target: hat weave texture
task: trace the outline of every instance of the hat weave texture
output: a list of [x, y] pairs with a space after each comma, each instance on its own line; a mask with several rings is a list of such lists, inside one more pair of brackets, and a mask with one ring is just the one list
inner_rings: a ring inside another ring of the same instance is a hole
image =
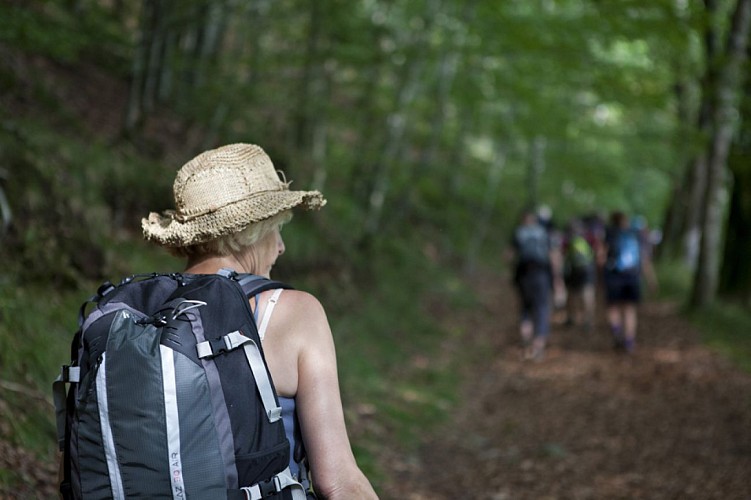
[[290, 191], [288, 183], [281, 180], [268, 155], [258, 146], [250, 144], [232, 144], [201, 153], [183, 166], [177, 173], [173, 187], [175, 210], [168, 210], [161, 214], [153, 212], [141, 220], [145, 238], [168, 247], [182, 247], [210, 241], [219, 237], [239, 232], [250, 224], [269, 218], [283, 211], [297, 207], [308, 209], [319, 209], [327, 203], [319, 191]]

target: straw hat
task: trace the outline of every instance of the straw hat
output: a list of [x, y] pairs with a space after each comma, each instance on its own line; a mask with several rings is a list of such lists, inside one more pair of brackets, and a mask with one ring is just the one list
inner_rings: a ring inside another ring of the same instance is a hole
[[298, 206], [308, 209], [318, 209], [327, 203], [319, 191], [290, 191], [288, 183], [280, 179], [269, 157], [259, 146], [248, 144], [232, 144], [202, 153], [184, 165], [178, 172], [173, 187], [176, 210], [168, 210], [161, 214], [153, 212], [141, 220], [145, 238], [168, 247], [182, 247], [209, 241], [225, 235], [239, 232], [250, 224], [266, 219], [283, 211]]

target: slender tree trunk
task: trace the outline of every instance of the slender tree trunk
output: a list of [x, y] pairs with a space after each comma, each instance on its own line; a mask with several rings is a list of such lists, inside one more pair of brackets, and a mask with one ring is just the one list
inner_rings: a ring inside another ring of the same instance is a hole
[[527, 201], [528, 205], [533, 207], [539, 205], [539, 180], [545, 168], [545, 159], [546, 139], [542, 136], [536, 136], [531, 143], [530, 160], [527, 172]]
[[741, 299], [747, 306], [751, 306], [751, 260], [748, 255], [751, 247], [751, 170], [748, 163], [751, 157], [747, 148], [743, 154], [738, 156], [737, 161], [730, 163], [733, 174], [732, 192], [730, 200], [728, 223], [728, 229], [726, 233], [720, 280], [719, 293], [725, 296]]
[[384, 63], [380, 57], [366, 68], [362, 94], [355, 109], [362, 109], [363, 111], [358, 121], [356, 145], [355, 150], [358, 155], [354, 161], [358, 167], [352, 171], [349, 183], [349, 190], [353, 199], [357, 200], [366, 199], [368, 195], [375, 169], [375, 158], [380, 155], [376, 151], [376, 147], [383, 142], [383, 135], [377, 127], [374, 131], [372, 125], [376, 122], [378, 114], [375, 95], [384, 67]]
[[156, 15], [156, 0], [143, 0], [141, 6], [139, 38], [136, 51], [133, 60], [132, 73], [130, 79], [129, 93], [124, 123], [124, 130], [126, 134], [132, 133], [143, 118], [143, 97], [149, 57], [149, 50], [153, 33], [153, 26]]
[[[706, 178], [707, 145], [711, 130], [715, 96], [714, 88], [717, 78], [717, 63], [719, 51], [718, 35], [717, 0], [704, 0], [704, 12], [705, 26], [703, 34], [706, 64], [707, 68], [700, 82], [701, 97], [697, 115], [696, 128], [702, 141], [701, 147], [687, 163], [682, 177], [677, 183], [666, 218], [664, 243], [660, 245], [662, 255], [680, 255], [691, 269], [695, 269], [698, 257], [701, 234]], [[686, 93], [688, 86], [684, 83], [678, 83], [676, 87], [676, 95], [679, 105], [679, 123], [690, 123], [692, 114], [688, 108]]]
[[368, 199], [368, 210], [364, 224], [366, 240], [376, 234], [379, 229], [386, 195], [390, 184], [391, 168], [398, 162], [405, 138], [409, 116], [408, 111], [422, 87], [421, 80], [422, 72], [425, 64], [422, 58], [409, 65], [408, 74], [404, 85], [399, 93], [394, 111], [389, 117], [387, 122], [388, 130], [385, 147], [377, 162], [373, 186]]
[[320, 65], [319, 49], [322, 27], [322, 13], [325, 7], [320, 0], [309, 0], [309, 26], [304, 63], [297, 96], [297, 104], [295, 108], [295, 117], [293, 131], [293, 151], [305, 154], [310, 148], [312, 136], [311, 131], [315, 127], [311, 124], [313, 117], [311, 110], [313, 103], [314, 88], [318, 83], [319, 73], [316, 68]]
[[447, 119], [446, 113], [453, 81], [456, 75], [458, 60], [458, 52], [447, 51], [442, 58], [438, 70], [437, 79], [438, 85], [435, 109], [435, 115], [432, 119], [427, 144], [421, 150], [416, 164], [409, 174], [411, 181], [407, 182], [404, 190], [397, 205], [402, 220], [409, 217], [413, 207], [412, 196], [414, 192], [415, 180], [419, 180], [435, 163], [442, 138], [445, 124]]
[[703, 206], [704, 216], [700, 251], [691, 300], [692, 306], [703, 306], [709, 304], [716, 296], [719, 278], [719, 269], [727, 189], [727, 164], [728, 154], [736, 126], [735, 115], [738, 111], [738, 95], [742, 82], [743, 66], [745, 62], [748, 43], [749, 26], [751, 22], [751, 0], [737, 0], [732, 17], [724, 65], [719, 69], [715, 109], [713, 115], [713, 134], [710, 142], [705, 199]]
[[164, 63], [167, 24], [166, 19], [169, 14], [169, 0], [157, 0], [153, 2], [153, 16], [151, 20], [148, 53], [148, 57], [146, 60], [146, 70], [144, 76], [143, 91], [141, 107], [144, 113], [147, 114], [153, 110], [157, 101], [160, 82], [161, 68]]
[[469, 243], [467, 255], [464, 268], [464, 272], [469, 275], [475, 271], [479, 257], [480, 251], [489, 231], [490, 227], [494, 225], [492, 217], [498, 195], [499, 188], [503, 167], [505, 163], [505, 155], [496, 148], [496, 158], [491, 164], [487, 179], [486, 188], [483, 198], [479, 216]]
[[705, 212], [703, 208], [705, 203], [707, 175], [707, 159], [704, 154], [700, 154], [692, 161], [688, 174], [688, 202], [684, 212], [684, 229], [682, 237], [683, 253], [684, 260], [690, 269], [696, 269], [698, 259]]
[[[747, 307], [751, 307], [751, 260], [748, 253], [751, 248], [751, 122], [746, 119], [742, 123], [738, 137], [734, 144], [728, 164], [732, 177], [732, 185], [728, 221], [728, 229], [725, 234], [724, 251], [720, 275], [719, 294], [741, 300]], [[751, 79], [747, 76], [742, 104], [742, 116], [748, 117], [751, 112]]]
[[331, 75], [325, 72], [320, 80], [321, 89], [316, 92], [319, 96], [317, 109], [312, 136], [311, 155], [314, 169], [312, 188], [321, 191], [325, 191], [325, 185], [328, 175], [328, 164], [326, 160], [328, 155], [329, 113], [330, 107], [327, 105], [330, 99], [331, 85]]
[[220, 50], [223, 45], [224, 35], [227, 30], [227, 24], [229, 17], [228, 6], [226, 1], [220, 1], [214, 0], [207, 5], [204, 11], [205, 15], [197, 20], [202, 34], [201, 37], [202, 42], [196, 55], [195, 70], [195, 83], [198, 88], [204, 86], [205, 82], [213, 80], [212, 74], [219, 65], [219, 58]]
[[[205, 135], [202, 142], [202, 149], [208, 149], [215, 146], [218, 138], [222, 133], [233, 102], [235, 90], [242, 87], [251, 88], [251, 80], [254, 75], [253, 71], [256, 66], [252, 63], [248, 63], [251, 69], [244, 76], [241, 72], [233, 71], [225, 77], [225, 87], [226, 91], [219, 94], [216, 104], [209, 120]], [[257, 46], [260, 29], [254, 29], [255, 17], [247, 21], [251, 26], [249, 35], [230, 33], [229, 19], [237, 15], [237, 1], [229, 0], [224, 5], [224, 10], [219, 18], [221, 26], [221, 35], [215, 35], [211, 58], [217, 57], [220, 46], [224, 44], [223, 49], [225, 56], [225, 60], [238, 61], [243, 61], [245, 57], [245, 42], [249, 40], [254, 52]], [[211, 61], [212, 66], [216, 66], [218, 61]], [[255, 10], [260, 11], [259, 5], [255, 5]], [[227, 40], [233, 43], [223, 43]]]

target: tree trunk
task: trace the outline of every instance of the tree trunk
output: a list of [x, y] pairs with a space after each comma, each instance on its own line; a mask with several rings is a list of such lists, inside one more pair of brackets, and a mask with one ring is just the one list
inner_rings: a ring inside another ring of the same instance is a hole
[[398, 203], [398, 211], [401, 215], [402, 220], [409, 217], [413, 206], [412, 196], [414, 192], [415, 181], [420, 179], [424, 175], [434, 166], [443, 135], [444, 127], [447, 119], [446, 112], [450, 97], [451, 87], [457, 71], [458, 63], [458, 52], [447, 51], [443, 56], [439, 65], [437, 77], [438, 86], [436, 99], [435, 114], [431, 121], [431, 125], [427, 143], [421, 150], [416, 164], [409, 174], [409, 179]]
[[[725, 296], [741, 300], [747, 307], [751, 307], [751, 260], [748, 256], [748, 252], [751, 247], [751, 122], [744, 120], [738, 138], [734, 144], [728, 164], [733, 177], [728, 220], [728, 228], [726, 232], [724, 250], [720, 275], [719, 294]], [[742, 116], [748, 116], [751, 112], [751, 79], [747, 78], [742, 106]]]
[[149, 50], [151, 33], [152, 18], [155, 14], [153, 6], [155, 0], [143, 0], [141, 8], [141, 18], [139, 34], [139, 39], [133, 59], [132, 73], [130, 77], [130, 85], [124, 124], [124, 132], [128, 134], [133, 132], [141, 120], [143, 113], [142, 105], [145, 76]]
[[[438, 153], [444, 135], [445, 125], [449, 119], [448, 112], [451, 101], [452, 91], [466, 47], [462, 42], [456, 43], [456, 39], [446, 34], [447, 40], [440, 51], [442, 55], [438, 64], [436, 74], [436, 92], [434, 112], [426, 145], [420, 150], [420, 154], [415, 166], [410, 173], [410, 180], [418, 180], [434, 167], [438, 157]], [[413, 199], [414, 191], [411, 187], [415, 182], [408, 182], [398, 204], [398, 213], [402, 214], [402, 219], [408, 218], [413, 207]], [[464, 2], [461, 8], [459, 20], [463, 23], [471, 23], [475, 13], [475, 0]]]
[[[706, 64], [707, 68], [700, 82], [701, 99], [698, 110], [697, 121], [697, 131], [703, 143], [700, 148], [687, 163], [681, 179], [676, 183], [670, 205], [666, 213], [666, 222], [664, 226], [664, 239], [659, 248], [661, 256], [666, 255], [671, 257], [680, 256], [691, 269], [695, 269], [698, 257], [702, 223], [702, 212], [706, 182], [706, 166], [707, 148], [706, 143], [711, 132], [712, 118], [711, 114], [714, 107], [714, 86], [717, 80], [716, 69], [719, 51], [718, 40], [717, 0], [704, 0], [705, 29], [703, 33]], [[688, 107], [687, 86], [684, 82], [680, 82], [675, 86], [678, 105], [678, 118], [680, 123], [692, 123], [692, 113]]]
[[733, 174], [732, 194], [730, 200], [729, 215], [720, 278], [719, 293], [724, 296], [740, 299], [747, 306], [751, 306], [751, 260], [748, 255], [748, 251], [751, 246], [751, 170], [748, 163], [751, 157], [747, 148], [743, 154], [738, 156], [736, 161], [731, 162], [731, 170]]
[[737, 0], [731, 23], [725, 55], [726, 59], [719, 70], [716, 91], [716, 105], [712, 114], [713, 124], [713, 132], [710, 143], [707, 167], [706, 191], [703, 206], [703, 217], [701, 245], [691, 301], [692, 306], [705, 306], [714, 300], [717, 292], [725, 207], [727, 192], [727, 166], [728, 154], [736, 126], [735, 116], [738, 112], [738, 94], [741, 87], [743, 70], [748, 42], [749, 25], [751, 24], [751, 0]]
[[312, 185], [314, 190], [325, 191], [325, 185], [328, 175], [328, 165], [326, 161], [328, 154], [328, 137], [329, 129], [328, 125], [329, 111], [328, 103], [330, 99], [331, 83], [331, 76], [325, 71], [323, 77], [320, 82], [322, 89], [317, 92], [320, 96], [318, 100], [319, 104], [319, 110], [317, 111], [312, 134], [311, 157], [313, 164], [313, 180]]
[[545, 159], [546, 139], [542, 136], [536, 136], [533, 140], [530, 149], [530, 161], [528, 165], [527, 176], [527, 204], [531, 207], [536, 207], [539, 203], [539, 180], [545, 168]]
[[142, 111], [147, 114], [153, 110], [158, 99], [158, 95], [161, 75], [161, 68], [164, 63], [165, 48], [167, 32], [167, 24], [166, 19], [169, 15], [168, 0], [157, 0], [153, 2], [153, 14], [150, 25], [150, 34], [148, 38], [148, 56], [146, 60], [146, 70], [144, 74], [143, 92], [141, 106]]
[[498, 195], [499, 187], [502, 176], [501, 175], [505, 161], [505, 155], [496, 148], [496, 157], [492, 163], [488, 174], [486, 188], [478, 220], [470, 239], [464, 268], [464, 272], [469, 276], [475, 271], [479, 257], [480, 251], [485, 240], [488, 232], [493, 223], [492, 217]]
[[322, 12], [325, 7], [320, 0], [309, 0], [309, 25], [304, 63], [301, 77], [299, 82], [300, 86], [297, 95], [297, 104], [295, 108], [295, 118], [293, 130], [293, 151], [304, 154], [309, 151], [312, 140], [312, 131], [314, 127], [311, 122], [313, 114], [311, 110], [313, 102], [314, 88], [318, 85], [317, 81], [320, 77], [317, 67], [321, 64], [319, 54], [322, 19]]
[[398, 94], [394, 110], [388, 118], [387, 123], [388, 130], [385, 146], [375, 164], [374, 181], [368, 197], [368, 207], [364, 227], [366, 240], [376, 234], [379, 229], [386, 195], [390, 184], [391, 168], [399, 159], [405, 138], [409, 115], [408, 111], [421, 88], [421, 76], [425, 64], [424, 59], [418, 59], [409, 65], [405, 82]]

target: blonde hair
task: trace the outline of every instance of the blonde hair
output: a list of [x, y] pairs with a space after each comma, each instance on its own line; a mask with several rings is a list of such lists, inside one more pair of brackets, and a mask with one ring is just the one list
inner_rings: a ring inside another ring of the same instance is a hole
[[227, 256], [240, 251], [255, 244], [260, 241], [273, 230], [281, 227], [292, 219], [292, 210], [285, 210], [266, 219], [250, 224], [240, 231], [205, 242], [189, 246], [175, 247], [168, 247], [168, 252], [177, 257], [186, 258], [209, 255]]

